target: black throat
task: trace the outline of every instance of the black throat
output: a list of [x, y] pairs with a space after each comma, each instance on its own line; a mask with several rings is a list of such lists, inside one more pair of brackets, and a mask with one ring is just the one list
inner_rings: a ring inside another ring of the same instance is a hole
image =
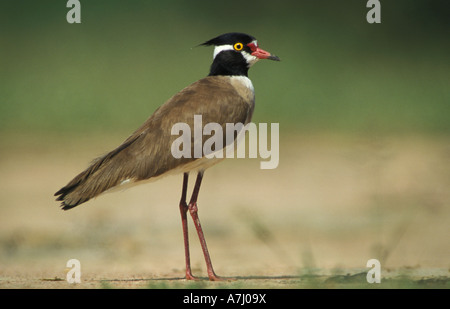
[[242, 54], [231, 50], [227, 50], [221, 52], [217, 54], [211, 66], [209, 76], [225, 75], [230, 76], [244, 76], [248, 77], [248, 65], [245, 59]]

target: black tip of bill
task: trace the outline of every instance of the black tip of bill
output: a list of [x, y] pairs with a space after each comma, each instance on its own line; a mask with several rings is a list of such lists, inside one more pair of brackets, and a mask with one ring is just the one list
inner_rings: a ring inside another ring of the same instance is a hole
[[272, 54], [266, 59], [277, 61], [281, 61], [281, 59], [277, 56]]

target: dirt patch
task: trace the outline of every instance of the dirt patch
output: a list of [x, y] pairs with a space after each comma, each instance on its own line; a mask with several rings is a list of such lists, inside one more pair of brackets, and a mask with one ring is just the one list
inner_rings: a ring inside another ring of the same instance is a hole
[[[223, 283], [187, 283], [182, 279], [184, 271], [184, 254], [178, 206], [182, 176], [170, 176], [157, 182], [105, 195], [69, 211], [61, 211], [52, 194], [84, 168], [90, 160], [117, 145], [122, 138], [93, 136], [62, 143], [59, 138], [20, 137], [6, 136], [0, 146], [0, 189], [0, 288], [66, 288], [66, 262], [74, 257], [82, 263], [82, 284], [73, 286], [80, 288], [135, 287], [181, 287], [186, 284], [197, 284], [201, 287], [216, 287], [226, 283], [230, 287], [335, 287], [343, 282], [350, 285], [367, 284], [362, 273], [367, 272], [366, 263], [371, 257], [381, 261], [385, 285], [412, 287], [419, 283], [448, 285], [449, 269], [450, 201], [449, 140], [425, 137], [374, 138], [355, 136], [295, 135], [280, 141], [280, 166], [274, 170], [259, 170], [259, 159], [230, 159], [206, 171], [199, 199], [199, 211], [214, 266], [218, 274], [233, 279]], [[205, 276], [204, 261], [194, 228], [190, 224], [191, 258], [196, 275]]]

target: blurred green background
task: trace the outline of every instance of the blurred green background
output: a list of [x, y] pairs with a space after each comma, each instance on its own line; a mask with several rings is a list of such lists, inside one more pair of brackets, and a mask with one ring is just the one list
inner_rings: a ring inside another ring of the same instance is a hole
[[82, 24], [69, 24], [66, 20], [66, 1], [20, 1], [2, 0], [0, 6], [0, 128], [2, 133], [15, 132], [33, 133], [70, 132], [131, 133], [160, 105], [180, 89], [207, 75], [212, 58], [212, 48], [194, 47], [219, 34], [232, 31], [245, 32], [256, 36], [261, 47], [278, 55], [283, 62], [260, 62], [249, 71], [256, 89], [257, 101], [253, 122], [280, 122], [282, 128], [294, 128], [302, 131], [379, 133], [384, 134], [413, 133], [448, 134], [450, 130], [450, 25], [448, 1], [381, 1], [382, 24], [369, 24], [366, 20], [366, 0], [327, 1], [175, 1], [81, 1]]
[[[262, 0], [193, 1], [81, 0], [81, 24], [68, 24], [66, 0], [1, 0], [0, 5], [0, 203], [0, 286], [25, 287], [67, 286], [66, 282], [47, 278], [64, 278], [65, 261], [76, 256], [83, 262], [84, 277], [99, 287], [102, 278], [114, 279], [153, 278], [177, 282], [184, 272], [183, 247], [178, 210], [181, 176], [169, 177], [152, 184], [104, 196], [66, 213], [60, 210], [52, 195], [97, 156], [117, 146], [171, 96], [189, 84], [207, 75], [213, 54], [212, 48], [195, 46], [222, 33], [237, 31], [254, 35], [262, 48], [280, 56], [282, 62], [260, 61], [248, 72], [257, 92], [253, 122], [280, 123], [280, 166], [273, 170], [259, 170], [259, 160], [229, 160], [208, 170], [200, 195], [202, 222], [218, 274], [256, 280], [259, 286], [286, 287], [281, 279], [292, 278], [291, 287], [298, 287], [298, 274], [310, 275], [328, 271], [337, 274], [356, 274], [357, 284], [365, 284], [366, 260], [377, 257], [393, 277], [414, 271], [414, 281], [435, 276], [449, 286], [450, 150], [450, 2], [446, 0], [381, 0], [381, 25], [366, 22], [367, 0], [268, 1]], [[194, 271], [205, 276], [203, 259], [195, 233], [191, 233]]]

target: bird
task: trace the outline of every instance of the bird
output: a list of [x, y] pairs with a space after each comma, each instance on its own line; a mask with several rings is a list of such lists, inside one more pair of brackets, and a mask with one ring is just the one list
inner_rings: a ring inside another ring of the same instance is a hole
[[[206, 158], [203, 153], [200, 157], [174, 157], [171, 148], [176, 136], [171, 134], [172, 126], [177, 123], [186, 123], [194, 131], [194, 117], [201, 114], [203, 123], [217, 123], [223, 127], [227, 123], [240, 123], [247, 124], [251, 121], [255, 105], [254, 87], [248, 76], [249, 68], [261, 59], [280, 61], [279, 57], [260, 48], [255, 37], [245, 33], [231, 32], [217, 36], [197, 46], [214, 46], [213, 60], [208, 75], [186, 87], [174, 95], [162, 105], [136, 130], [115, 149], [93, 160], [90, 165], [54, 194], [62, 209], [69, 210], [101, 194], [134, 185], [149, 182], [170, 174], [183, 174], [181, 198], [179, 204], [184, 242], [185, 256], [185, 279], [190, 280], [200, 279], [193, 275], [190, 262], [187, 214], [189, 212], [196, 228], [205, 260], [209, 280], [214, 281], [223, 280], [214, 271], [204, 235], [198, 215], [197, 200], [205, 170], [224, 159], [217, 158]], [[189, 203], [186, 202], [189, 172], [196, 173], [196, 180]]]

